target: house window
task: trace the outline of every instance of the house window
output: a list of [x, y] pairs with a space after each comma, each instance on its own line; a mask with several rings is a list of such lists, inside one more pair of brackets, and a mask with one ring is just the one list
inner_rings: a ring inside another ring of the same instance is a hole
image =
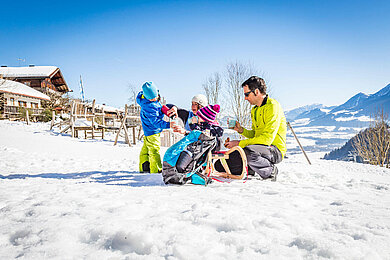
[[14, 98], [10, 98], [10, 105], [13, 106], [15, 105], [15, 101]]
[[38, 108], [38, 103], [35, 103], [31, 102], [31, 108]]
[[20, 107], [27, 107], [27, 102], [23, 101], [18, 101], [19, 108]]

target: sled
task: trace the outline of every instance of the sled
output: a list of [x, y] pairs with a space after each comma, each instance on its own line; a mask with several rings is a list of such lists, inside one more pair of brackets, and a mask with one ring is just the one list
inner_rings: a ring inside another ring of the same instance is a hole
[[[206, 176], [214, 179], [219, 178], [241, 180], [246, 178], [248, 174], [248, 170], [246, 154], [242, 148], [238, 146], [236, 146], [227, 151], [209, 152], [208, 157], [206, 171]], [[240, 155], [242, 159], [242, 171], [240, 175], [238, 175], [232, 174], [230, 170], [226, 161], [228, 158], [229, 160], [229, 155], [235, 151], [239, 152]], [[226, 172], [220, 172], [216, 171], [214, 165], [219, 159], [225, 171]]]

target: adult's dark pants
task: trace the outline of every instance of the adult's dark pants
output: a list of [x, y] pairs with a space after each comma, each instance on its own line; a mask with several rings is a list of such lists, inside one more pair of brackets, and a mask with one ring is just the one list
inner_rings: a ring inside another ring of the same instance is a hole
[[[275, 166], [273, 165], [281, 162], [283, 158], [281, 153], [277, 147], [272, 145], [271, 146], [261, 145], [250, 145], [243, 148], [246, 155], [249, 173], [253, 173], [254, 172], [258, 174], [263, 178], [268, 178], [271, 174]], [[231, 153], [227, 162], [229, 168], [232, 174], [240, 175], [242, 171], [242, 160], [240, 154], [236, 151]], [[215, 164], [215, 169], [220, 172], [224, 172], [225, 171], [219, 159]]]

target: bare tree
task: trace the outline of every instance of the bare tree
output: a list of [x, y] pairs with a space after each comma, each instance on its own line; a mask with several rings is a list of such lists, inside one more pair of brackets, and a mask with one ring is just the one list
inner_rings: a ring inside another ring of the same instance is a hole
[[128, 100], [130, 105], [135, 105], [136, 103], [136, 99], [138, 92], [136, 87], [131, 83], [128, 84], [128, 89], [130, 93], [130, 96]]
[[202, 85], [203, 89], [210, 104], [216, 104], [218, 103], [222, 88], [222, 80], [221, 75], [217, 72], [214, 73], [214, 74], [208, 77]]
[[251, 105], [246, 101], [242, 91], [242, 87], [241, 84], [251, 76], [257, 74], [257, 70], [253, 66], [251, 63], [243, 63], [238, 61], [234, 61], [236, 62], [229, 63], [226, 68], [226, 80], [227, 96], [228, 106], [232, 113], [236, 117], [240, 124], [246, 127], [250, 125], [250, 115]]
[[[2, 93], [0, 93], [0, 117], [4, 112], [4, 108], [6, 104], [6, 99], [4, 94]], [[0, 75], [0, 86], [4, 84], [5, 82], [5, 80], [3, 80], [3, 77], [1, 73]]]
[[356, 137], [353, 143], [353, 145], [359, 156], [361, 156], [364, 160], [370, 164], [389, 167], [390, 135], [390, 131], [388, 123], [388, 116], [382, 108], [375, 116], [371, 122], [370, 127], [360, 132]]
[[[7, 101], [5, 97], [4, 93], [0, 93], [0, 117], [3, 117], [3, 115], [5, 112], [4, 113], [5, 109], [5, 108]], [[1, 83], [0, 81], [0, 85], [1, 87]]]
[[4, 78], [2, 73], [1, 75], [0, 73], [0, 86], [6, 83], [8, 79], [8, 81], [12, 81], [15, 79], [13, 78]]
[[58, 93], [50, 92], [49, 91], [45, 93], [50, 97], [50, 100], [49, 101], [45, 100], [43, 100], [41, 104], [43, 108], [51, 110], [53, 110], [57, 107], [62, 107], [60, 108], [66, 109], [70, 108], [70, 98], [68, 94], [63, 95], [60, 93]]
[[[0, 93], [0, 115], [1, 117], [4, 116], [5, 110], [5, 108], [7, 104], [7, 98], [6, 98], [4, 93]], [[0, 86], [1, 86], [7, 82], [7, 80], [5, 79], [4, 79], [2, 74], [0, 74]], [[13, 78], [9, 79], [9, 80], [13, 80]]]

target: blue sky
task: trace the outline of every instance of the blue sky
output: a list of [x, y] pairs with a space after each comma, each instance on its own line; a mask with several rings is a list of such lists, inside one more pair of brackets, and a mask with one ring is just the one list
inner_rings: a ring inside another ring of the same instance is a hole
[[[0, 64], [11, 66], [34, 64], [39, 65], [54, 65], [60, 68], [70, 88], [74, 90], [74, 97], [79, 95], [79, 75], [83, 76], [86, 98], [118, 107], [123, 106], [130, 96], [128, 85], [132, 84], [140, 89], [143, 82], [154, 81], [168, 102], [189, 108], [191, 97], [202, 91], [201, 85], [208, 76], [215, 72], [224, 72], [227, 64], [234, 61], [250, 62], [262, 73], [272, 89], [272, 95], [287, 109], [314, 103], [329, 105], [339, 105], [358, 92], [373, 93], [390, 83], [390, 1], [312, 1], [90, 1], [69, 1], [61, 3], [50, 1], [9, 1], [0, 12]], [[24, 58], [26, 62], [20, 62], [17, 58]]]

